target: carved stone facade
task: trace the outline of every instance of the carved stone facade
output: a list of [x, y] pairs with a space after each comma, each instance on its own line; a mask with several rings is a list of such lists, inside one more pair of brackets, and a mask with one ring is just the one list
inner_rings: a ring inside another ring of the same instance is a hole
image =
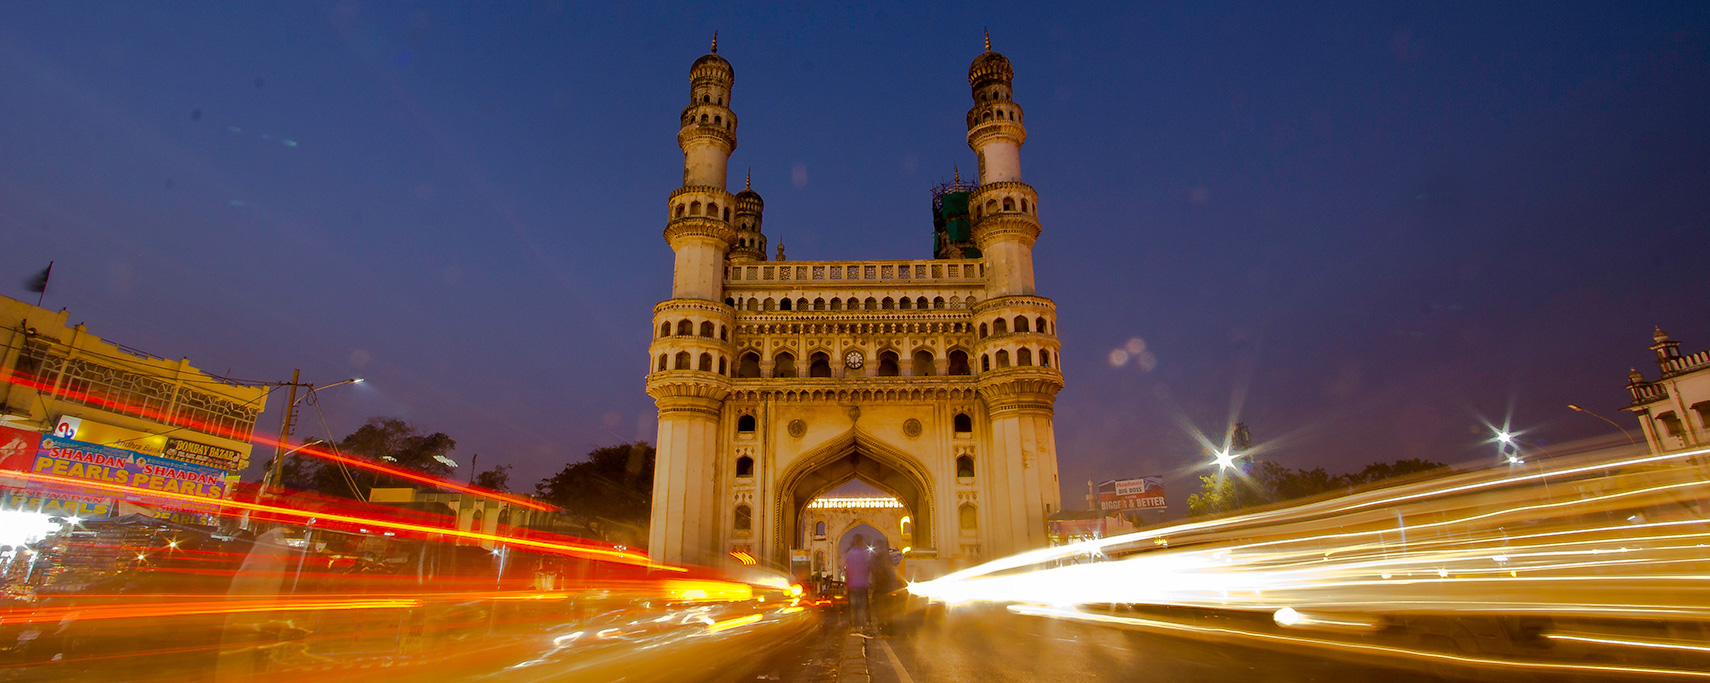
[[1660, 371], [1660, 379], [1650, 382], [1635, 368], [1630, 371], [1628, 386], [1634, 401], [1625, 409], [1635, 414], [1650, 449], [1657, 453], [1697, 447], [1710, 443], [1710, 350], [1683, 355], [1679, 352], [1679, 342], [1672, 340], [1660, 327], [1655, 330], [1651, 347]]
[[684, 186], [669, 195], [666, 238], [676, 255], [672, 298], [655, 306], [647, 388], [661, 411], [650, 553], [662, 561], [719, 565], [738, 549], [780, 566], [811, 541], [803, 512], [809, 502], [856, 477], [898, 498], [912, 524], [910, 561], [923, 575], [1046, 544], [1046, 516], [1060, 507], [1052, 420], [1054, 396], [1062, 386], [1054, 303], [1035, 294], [1031, 249], [1040, 232], [1037, 193], [1020, 179], [1021, 111], [1011, 98], [1012, 68], [1003, 56], [987, 50], [969, 69], [975, 105], [968, 115], [968, 143], [981, 160], [979, 185], [963, 186], [973, 246], [953, 258], [895, 261], [765, 261], [765, 237], [760, 230], [763, 202], [751, 186], [732, 196], [723, 189], [727, 158], [736, 145], [735, 116], [729, 109], [735, 70], [717, 54], [704, 55], [692, 66], [691, 105], [684, 110], [679, 141], [685, 156]]

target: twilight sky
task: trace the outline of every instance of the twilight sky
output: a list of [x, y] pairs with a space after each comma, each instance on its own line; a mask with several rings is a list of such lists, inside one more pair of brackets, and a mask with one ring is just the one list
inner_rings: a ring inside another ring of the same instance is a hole
[[[1016, 67], [1016, 100], [1028, 113], [1023, 175], [1039, 191], [1044, 232], [1035, 250], [1039, 293], [1058, 302], [1067, 388], [1058, 396], [1057, 439], [1066, 503], [1076, 507], [1085, 479], [1169, 474], [1178, 515], [1187, 475], [1206, 458], [1184, 425], [1218, 434], [1235, 409], [1276, 461], [1346, 472], [1372, 461], [1417, 456], [1458, 463], [1492, 456], [1484, 424], [1508, 416], [1540, 446], [1606, 434], [1608, 425], [1564, 407], [1575, 402], [1627, 424], [1625, 370], [1648, 364], [1651, 326], [1661, 325], [1693, 352], [1710, 346], [1710, 238], [1710, 3], [1567, 3], [1126, 3], [1095, 9], [1038, 3], [876, 7], [638, 6], [611, 10], [552, 1], [473, 10], [464, 3], [282, 3], [275, 5], [14, 2], [0, 8], [0, 282], [23, 299], [22, 279], [56, 260], [47, 301], [106, 338], [240, 378], [329, 382], [361, 374], [369, 385], [329, 389], [298, 435], [344, 435], [371, 415], [396, 415], [459, 440], [458, 460], [513, 464], [519, 490], [597, 446], [653, 436], [654, 407], [643, 391], [651, 305], [669, 296], [671, 254], [662, 237], [665, 196], [681, 182], [676, 118], [688, 95], [688, 68], [715, 29], [737, 75], [733, 104], [741, 122], [732, 178], [750, 168], [767, 205], [766, 233], [795, 259], [926, 258], [930, 253], [929, 187], [976, 163], [965, 143], [966, 71], [985, 27]], [[264, 431], [277, 430], [281, 397], [263, 418]]]

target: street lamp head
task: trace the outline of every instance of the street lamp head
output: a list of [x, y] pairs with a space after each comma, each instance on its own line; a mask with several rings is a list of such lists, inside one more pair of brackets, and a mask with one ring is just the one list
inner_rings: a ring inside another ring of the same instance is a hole
[[1567, 407], [1572, 410], [1581, 412], [1585, 412], [1584, 409], [1574, 404], [1568, 404]]
[[1497, 440], [1504, 444], [1512, 444], [1514, 441], [1514, 435], [1506, 431], [1499, 431], [1497, 435]]
[[361, 384], [365, 382], [365, 378], [359, 377], [352, 379], [352, 383], [357, 384]]
[[1231, 450], [1220, 450], [1214, 452], [1214, 463], [1221, 469], [1226, 469], [1233, 466], [1234, 456]]

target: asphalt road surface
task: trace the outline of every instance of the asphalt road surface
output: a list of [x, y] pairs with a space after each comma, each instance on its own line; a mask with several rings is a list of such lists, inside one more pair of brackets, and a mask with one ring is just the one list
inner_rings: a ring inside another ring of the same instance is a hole
[[1476, 680], [1556, 680], [1496, 671], [1468, 679], [1443, 670], [1415, 670], [1339, 660], [1230, 643], [1192, 640], [1102, 625], [982, 610], [926, 620], [915, 628], [883, 633], [868, 642], [867, 659], [874, 683], [983, 683], [1035, 681], [1155, 681], [1160, 682], [1231, 681], [1356, 683], [1366, 681], [1389, 683]]

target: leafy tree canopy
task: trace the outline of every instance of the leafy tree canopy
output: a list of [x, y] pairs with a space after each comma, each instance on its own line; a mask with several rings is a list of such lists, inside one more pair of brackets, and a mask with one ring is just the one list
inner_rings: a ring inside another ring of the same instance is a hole
[[537, 497], [561, 507], [572, 514], [593, 518], [601, 518], [645, 527], [650, 517], [656, 450], [646, 441], [598, 448], [590, 452], [585, 460], [568, 464], [559, 472], [538, 482], [535, 492]]
[[481, 472], [474, 477], [473, 482], [475, 486], [502, 492], [509, 492], [509, 477], [512, 469], [512, 465], [499, 465]]
[[[455, 440], [440, 431], [424, 435], [418, 428], [398, 418], [375, 417], [335, 444], [320, 440], [311, 440], [305, 445], [308, 449], [333, 451], [443, 478], [450, 475], [454, 469], [447, 462], [456, 446]], [[288, 455], [283, 468], [283, 482], [287, 488], [314, 491], [328, 496], [365, 499], [370, 488], [415, 485], [408, 481], [299, 453]]]
[[1188, 498], [1188, 511], [1190, 516], [1213, 514], [1338, 491], [1345, 491], [1354, 487], [1399, 477], [1446, 469], [1444, 464], [1416, 458], [1369, 464], [1357, 473], [1332, 475], [1321, 467], [1310, 469], [1292, 469], [1267, 460], [1248, 460], [1239, 466], [1239, 471], [1232, 470], [1201, 476], [1201, 490]]

